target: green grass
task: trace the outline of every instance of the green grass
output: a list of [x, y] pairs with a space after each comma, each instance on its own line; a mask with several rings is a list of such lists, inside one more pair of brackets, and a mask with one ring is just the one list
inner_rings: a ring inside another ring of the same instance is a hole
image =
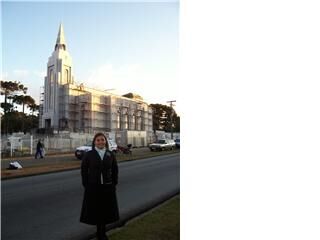
[[110, 240], [175, 240], [180, 240], [180, 198], [179, 196], [172, 199], [158, 208], [137, 219], [130, 222], [118, 231], [115, 232], [110, 235], [108, 234]]
[[[45, 162], [45, 160], [42, 160], [43, 164], [34, 164], [36, 165], [26, 167], [22, 169], [17, 170], [13, 170], [1, 169], [1, 179], [11, 178], [21, 176], [25, 176], [42, 173], [54, 172], [69, 169], [77, 169], [80, 167], [81, 161], [76, 159], [72, 153], [72, 161], [66, 160], [67, 159], [62, 157], [54, 162]], [[164, 155], [178, 153], [181, 151], [177, 149], [170, 151], [151, 152], [149, 149], [145, 149], [142, 151], [136, 151], [131, 154], [133, 155], [119, 153], [116, 156], [118, 162], [131, 160], [135, 160]]]

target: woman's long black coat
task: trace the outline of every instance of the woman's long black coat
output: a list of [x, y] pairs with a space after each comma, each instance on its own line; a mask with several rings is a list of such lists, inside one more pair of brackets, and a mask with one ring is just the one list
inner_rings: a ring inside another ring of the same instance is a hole
[[[118, 182], [118, 165], [114, 153], [107, 150], [102, 161], [97, 151], [94, 148], [85, 154], [82, 160], [81, 168], [82, 184], [85, 189], [83, 202], [81, 211], [80, 222], [93, 225], [100, 224], [106, 224], [114, 222], [119, 219], [119, 212], [116, 194], [116, 186]], [[101, 182], [101, 172], [103, 177]]]

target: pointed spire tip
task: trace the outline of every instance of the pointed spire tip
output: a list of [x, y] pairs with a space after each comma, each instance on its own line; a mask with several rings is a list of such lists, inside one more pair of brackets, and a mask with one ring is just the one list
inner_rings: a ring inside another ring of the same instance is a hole
[[60, 48], [61, 45], [64, 50], [65, 50], [66, 46], [66, 42], [65, 40], [63, 26], [61, 21], [60, 23], [59, 30], [56, 42], [55, 49]]

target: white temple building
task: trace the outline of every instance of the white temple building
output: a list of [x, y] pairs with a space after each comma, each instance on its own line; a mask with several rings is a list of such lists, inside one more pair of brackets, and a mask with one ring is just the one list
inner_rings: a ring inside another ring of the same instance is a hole
[[109, 92], [91, 88], [80, 84], [76, 84], [73, 72], [72, 58], [68, 52], [62, 24], [60, 24], [57, 40], [52, 54], [47, 63], [47, 74], [44, 80], [44, 91], [42, 100], [40, 104], [40, 128], [46, 129], [56, 133], [62, 131], [93, 134], [100, 131], [112, 134], [116, 139], [118, 143], [127, 144], [131, 143], [135, 146], [145, 146], [153, 140], [152, 121], [152, 110], [148, 103], [144, 101], [141, 97], [135, 94], [127, 94], [123, 96], [113, 94]]

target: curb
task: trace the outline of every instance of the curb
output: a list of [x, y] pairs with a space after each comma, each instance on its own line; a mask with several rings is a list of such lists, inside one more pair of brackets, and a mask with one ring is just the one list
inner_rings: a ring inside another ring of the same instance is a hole
[[[1, 181], [4, 181], [18, 178], [29, 177], [41, 175], [62, 172], [70, 171], [80, 169], [80, 167], [75, 167], [77, 168], [64, 169], [48, 172], [44, 172], [31, 174], [27, 175], [14, 176], [10, 176], [2, 179], [1, 177]], [[142, 159], [146, 159], [144, 158], [141, 158], [137, 159], [131, 159], [119, 161], [118, 164], [120, 164], [124, 162], [134, 161]], [[146, 158], [150, 158], [162, 156], [176, 154], [177, 152], [173, 153], [171, 153], [160, 155], [150, 157], [146, 157]]]
[[[120, 228], [126, 225], [126, 223], [143, 214], [162, 204], [167, 201], [181, 193], [180, 192], [180, 188], [176, 190], [172, 191], [164, 195], [163, 195], [147, 204], [142, 207], [133, 210], [120, 217], [120, 220], [112, 224], [106, 225], [106, 232], [118, 228]], [[96, 233], [92, 234], [90, 234], [90, 235], [80, 239], [81, 240], [96, 240]]]

